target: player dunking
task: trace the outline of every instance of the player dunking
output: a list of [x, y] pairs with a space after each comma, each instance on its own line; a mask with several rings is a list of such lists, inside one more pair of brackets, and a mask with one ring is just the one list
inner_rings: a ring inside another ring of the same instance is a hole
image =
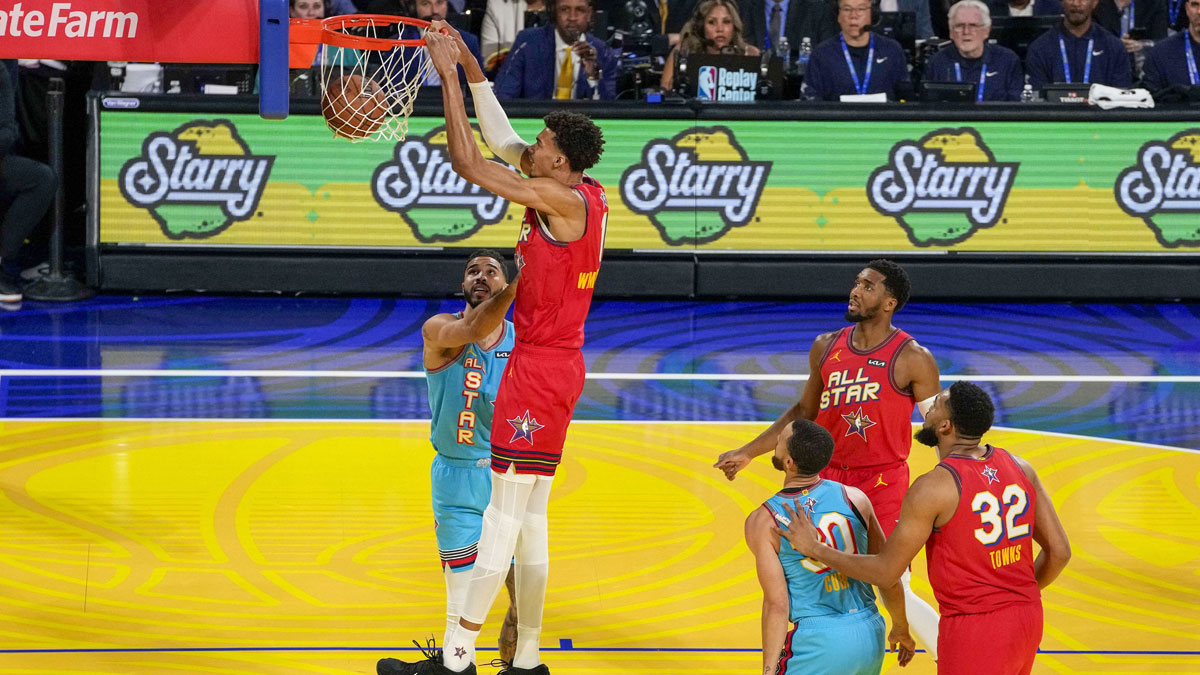
[[[430, 440], [436, 452], [431, 469], [432, 502], [435, 519], [435, 532], [447, 590], [447, 633], [457, 626], [477, 553], [484, 511], [490, 499], [490, 432], [493, 422], [493, 407], [499, 384], [515, 341], [513, 325], [504, 318], [515, 297], [518, 281], [508, 283], [504, 257], [494, 250], [477, 250], [468, 257], [463, 274], [462, 290], [467, 307], [459, 313], [437, 313], [422, 325], [423, 359], [432, 419]], [[509, 573], [510, 608], [502, 627], [499, 647], [502, 659], [512, 659], [516, 638], [515, 594]], [[403, 664], [395, 659], [382, 659], [377, 665], [377, 673], [387, 675]]]
[[409, 665], [399, 673], [475, 673], [475, 645], [483, 622], [503, 582], [505, 572], [515, 552], [518, 635], [514, 661], [502, 672], [508, 675], [548, 675], [549, 669], [541, 663], [538, 649], [548, 569], [547, 508], [553, 476], [561, 458], [567, 428], [584, 383], [583, 330], [602, 256], [608, 209], [604, 188], [583, 172], [598, 161], [604, 145], [599, 128], [586, 116], [567, 112], [551, 112], [532, 146], [517, 137], [480, 69], [452, 27], [436, 21], [425, 39], [435, 67], [444, 82], [454, 81], [457, 65], [462, 64], [473, 93], [479, 126], [491, 151], [529, 176], [524, 178], [499, 164], [484, 159], [475, 142], [458, 87], [443, 87], [448, 147], [454, 171], [463, 178], [527, 208], [514, 255], [522, 278], [516, 293], [514, 320], [517, 341], [500, 386], [492, 431], [492, 495], [485, 514], [477, 558], [458, 628], [447, 635], [441, 657]]
[[[816, 337], [809, 352], [810, 376], [799, 400], [768, 429], [741, 448], [723, 453], [715, 464], [730, 480], [755, 457], [772, 451], [782, 429], [797, 418], [814, 420], [832, 434], [836, 444], [831, 464], [820, 473], [821, 477], [858, 488], [869, 497], [885, 534], [890, 535], [896, 523], [909, 481], [908, 457], [911, 447], [911, 419], [915, 401], [923, 412], [940, 389], [938, 366], [929, 351], [892, 324], [892, 316], [906, 304], [912, 288], [904, 268], [890, 260], [873, 260], [856, 276], [844, 318], [854, 325]], [[938, 616], [930, 605], [910, 591], [907, 573], [903, 579], [909, 628], [936, 660]]]
[[[916, 438], [920, 443], [936, 448], [940, 464], [915, 480], [904, 500], [899, 523], [877, 555], [854, 555], [822, 545], [809, 518], [793, 516], [797, 509], [785, 503], [784, 507], [793, 517], [784, 534], [795, 549], [849, 576], [879, 585], [894, 583], [923, 545], [926, 550], [931, 584], [941, 609], [938, 672], [949, 675], [1027, 675], [1032, 669], [1042, 635], [1043, 619], [1040, 591], [1052, 582], [1066, 566], [1071, 556], [1069, 542], [1051, 501], [1029, 462], [980, 440], [992, 425], [995, 407], [987, 393], [972, 383], [960, 381], [938, 394]], [[1036, 541], [1041, 549], [1035, 559], [1031, 542]]]

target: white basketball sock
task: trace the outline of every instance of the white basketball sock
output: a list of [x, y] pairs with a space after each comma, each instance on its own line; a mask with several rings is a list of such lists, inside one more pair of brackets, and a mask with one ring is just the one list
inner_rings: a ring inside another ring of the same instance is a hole
[[911, 573], [907, 570], [901, 575], [901, 584], [905, 593], [906, 615], [911, 633], [925, 648], [928, 654], [936, 661], [938, 657], [937, 650], [939, 615], [930, 605], [912, 591], [910, 587]]
[[476, 643], [481, 630], [470, 630], [459, 625], [449, 632], [443, 650], [443, 666], [454, 672], [463, 672], [476, 661]]
[[452, 571], [449, 566], [445, 567], [444, 574], [447, 592], [447, 602], [446, 631], [441, 642], [443, 646], [447, 644], [454, 628], [458, 626], [463, 604], [469, 588], [472, 575], [470, 571]]
[[518, 622], [518, 636], [513, 665], [518, 668], [535, 668], [541, 663], [539, 649], [549, 565], [547, 507], [553, 479], [539, 477], [530, 496], [516, 551], [516, 564], [515, 569]]

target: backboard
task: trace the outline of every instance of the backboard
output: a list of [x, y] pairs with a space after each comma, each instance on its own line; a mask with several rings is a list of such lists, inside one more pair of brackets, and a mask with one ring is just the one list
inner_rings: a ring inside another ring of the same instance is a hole
[[204, 0], [198, 3], [175, 0], [0, 0], [0, 58], [157, 62], [230, 63], [259, 63], [260, 91], [260, 114], [267, 119], [283, 119], [288, 113], [288, 0]]

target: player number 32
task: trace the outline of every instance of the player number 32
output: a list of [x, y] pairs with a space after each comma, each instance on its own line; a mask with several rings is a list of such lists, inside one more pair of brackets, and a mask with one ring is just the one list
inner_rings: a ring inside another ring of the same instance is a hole
[[1027, 512], [1028, 500], [1025, 490], [1016, 484], [1009, 484], [1003, 490], [1000, 500], [992, 492], [982, 491], [975, 495], [971, 503], [972, 510], [980, 516], [982, 526], [974, 530], [975, 538], [986, 546], [996, 544], [1006, 533], [1006, 539], [1010, 541], [1030, 535], [1030, 526], [1027, 522], [1019, 525], [1015, 522]]

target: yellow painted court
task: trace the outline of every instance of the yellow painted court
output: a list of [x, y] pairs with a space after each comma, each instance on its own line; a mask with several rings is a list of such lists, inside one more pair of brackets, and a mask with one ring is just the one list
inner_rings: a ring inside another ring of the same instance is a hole
[[[0, 425], [0, 674], [369, 674], [380, 656], [414, 656], [409, 640], [442, 633], [444, 600], [430, 511], [428, 423], [426, 422], [7, 421]], [[575, 423], [551, 498], [551, 582], [542, 640], [545, 662], [558, 673], [751, 673], [759, 671], [759, 590], [742, 534], [743, 517], [778, 487], [780, 478], [763, 459], [732, 483], [710, 466], [719, 452], [742, 443], [763, 428], [761, 424]], [[1200, 673], [1200, 454], [1160, 447], [996, 429], [984, 439], [1031, 460], [1057, 506], [1075, 553], [1063, 576], [1044, 595], [1047, 628], [1035, 673]], [[913, 475], [932, 467], [933, 451], [914, 446]], [[914, 566], [914, 588], [932, 602], [921, 556]], [[935, 673], [929, 657], [919, 654], [906, 673]], [[494, 648], [499, 606], [479, 645]]]

